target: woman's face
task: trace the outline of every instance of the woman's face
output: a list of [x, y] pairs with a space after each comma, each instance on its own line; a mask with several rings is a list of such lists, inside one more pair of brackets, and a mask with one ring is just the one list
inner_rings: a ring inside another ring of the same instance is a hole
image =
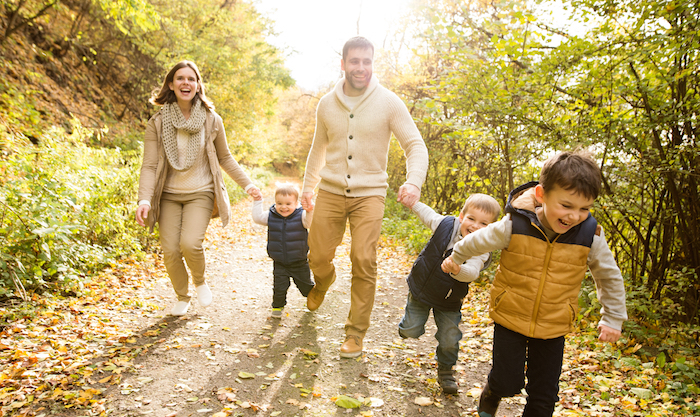
[[169, 83], [169, 87], [175, 94], [179, 103], [187, 103], [192, 101], [196, 94], [199, 88], [199, 84], [197, 80], [197, 76], [194, 70], [186, 66], [176, 71], [174, 75], [173, 82]]

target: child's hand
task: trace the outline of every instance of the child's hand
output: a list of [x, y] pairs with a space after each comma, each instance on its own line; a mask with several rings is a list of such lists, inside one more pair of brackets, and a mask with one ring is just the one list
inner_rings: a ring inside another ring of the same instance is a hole
[[252, 186], [245, 192], [252, 197], [257, 201], [262, 200], [262, 196], [261, 192], [259, 188], [255, 186]]
[[621, 336], [621, 331], [613, 329], [605, 325], [600, 324], [598, 325], [599, 335], [599, 341], [614, 343], [618, 341]]
[[442, 270], [446, 273], [457, 274], [460, 272], [460, 266], [455, 263], [453, 261], [451, 256], [450, 256], [444, 260], [441, 266]]
[[397, 201], [401, 202], [406, 208], [412, 209], [416, 202], [418, 202], [421, 194], [421, 190], [416, 186], [412, 184], [406, 183], [399, 188], [397, 195]]
[[312, 212], [314, 208], [314, 204], [313, 199], [314, 193], [312, 192], [304, 192], [303, 194], [302, 192], [301, 202], [302, 208], [308, 212]]

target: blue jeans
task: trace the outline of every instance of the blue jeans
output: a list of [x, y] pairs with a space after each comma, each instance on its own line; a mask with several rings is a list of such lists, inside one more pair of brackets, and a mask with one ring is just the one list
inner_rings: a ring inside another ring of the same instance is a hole
[[290, 285], [290, 278], [292, 279], [302, 295], [306, 297], [315, 284], [310, 276], [310, 269], [307, 261], [302, 261], [285, 264], [275, 261], [273, 263], [273, 274], [274, 278], [273, 285], [273, 297], [272, 308], [285, 308], [287, 292]]
[[434, 308], [418, 301], [409, 292], [404, 316], [399, 324], [399, 333], [402, 338], [417, 338], [425, 333], [425, 323], [427, 322], [431, 308], [433, 311], [433, 316], [438, 329], [435, 336], [438, 342], [436, 350], [436, 358], [440, 369], [451, 369], [457, 362], [459, 350], [459, 342], [462, 337], [462, 333], [459, 328], [459, 324], [461, 320], [461, 311], [447, 311]]
[[558, 399], [559, 383], [563, 358], [565, 340], [564, 336], [552, 339], [541, 339], [531, 338], [505, 328], [495, 323], [493, 345], [493, 365], [488, 377], [488, 385], [492, 392], [498, 397], [508, 397], [518, 394], [525, 385], [525, 379], [527, 375], [527, 383], [526, 390], [528, 394], [527, 403], [522, 417], [551, 417]]

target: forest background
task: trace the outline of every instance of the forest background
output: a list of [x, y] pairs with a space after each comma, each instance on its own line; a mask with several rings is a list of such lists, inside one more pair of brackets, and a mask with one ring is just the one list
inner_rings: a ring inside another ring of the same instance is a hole
[[[637, 359], [627, 365], [658, 376], [642, 401], [664, 400], [688, 414], [697, 413], [700, 376], [696, 363], [700, 346], [700, 207], [698, 121], [700, 109], [700, 5], [696, 2], [587, 0], [557, 1], [571, 24], [553, 27], [540, 17], [551, 3], [519, 0], [486, 1], [414, 0], [399, 29], [375, 52], [375, 74], [405, 101], [428, 145], [431, 164], [421, 200], [441, 212], [456, 213], [468, 192], [488, 193], [503, 203], [514, 186], [537, 178], [541, 162], [555, 151], [584, 147], [593, 152], [604, 174], [604, 191], [594, 209], [626, 280], [630, 321], [625, 324], [625, 339], [614, 355], [632, 352]], [[185, 57], [196, 62], [204, 75], [207, 91], [225, 122], [230, 147], [237, 160], [261, 183], [278, 174], [301, 177], [313, 135], [316, 103], [331, 85], [312, 92], [297, 88], [284, 63], [285, 53], [267, 42], [275, 24], [256, 11], [254, 3], [238, 0], [13, 0], [1, 0], [0, 13], [0, 297], [3, 307], [0, 331], [17, 318], [33, 314], [39, 301], [55, 295], [78, 296], [94, 274], [118, 260], [157, 249], [156, 238], [137, 227], [133, 220], [144, 127], [154, 108], [146, 102], [170, 66]], [[417, 253], [430, 235], [402, 206], [388, 204], [383, 233]], [[593, 281], [587, 277], [581, 290], [580, 333], [591, 334], [599, 309]], [[406, 175], [401, 149], [393, 144], [390, 155], [390, 189], [396, 190]], [[3, 372], [0, 382], [13, 377]]]

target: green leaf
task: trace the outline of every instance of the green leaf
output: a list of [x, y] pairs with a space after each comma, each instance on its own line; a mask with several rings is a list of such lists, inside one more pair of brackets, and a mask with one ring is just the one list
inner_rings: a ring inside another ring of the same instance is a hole
[[666, 357], [664, 353], [662, 351], [656, 358], [656, 362], [660, 368], [664, 368], [664, 367], [666, 363]]
[[636, 396], [642, 399], [648, 400], [652, 398], [653, 397], [653, 393], [651, 390], [642, 388], [633, 388], [629, 390], [631, 391], [630, 392]]
[[346, 409], [359, 408], [362, 404], [360, 401], [354, 398], [343, 395], [339, 395], [335, 403], [339, 406]]

